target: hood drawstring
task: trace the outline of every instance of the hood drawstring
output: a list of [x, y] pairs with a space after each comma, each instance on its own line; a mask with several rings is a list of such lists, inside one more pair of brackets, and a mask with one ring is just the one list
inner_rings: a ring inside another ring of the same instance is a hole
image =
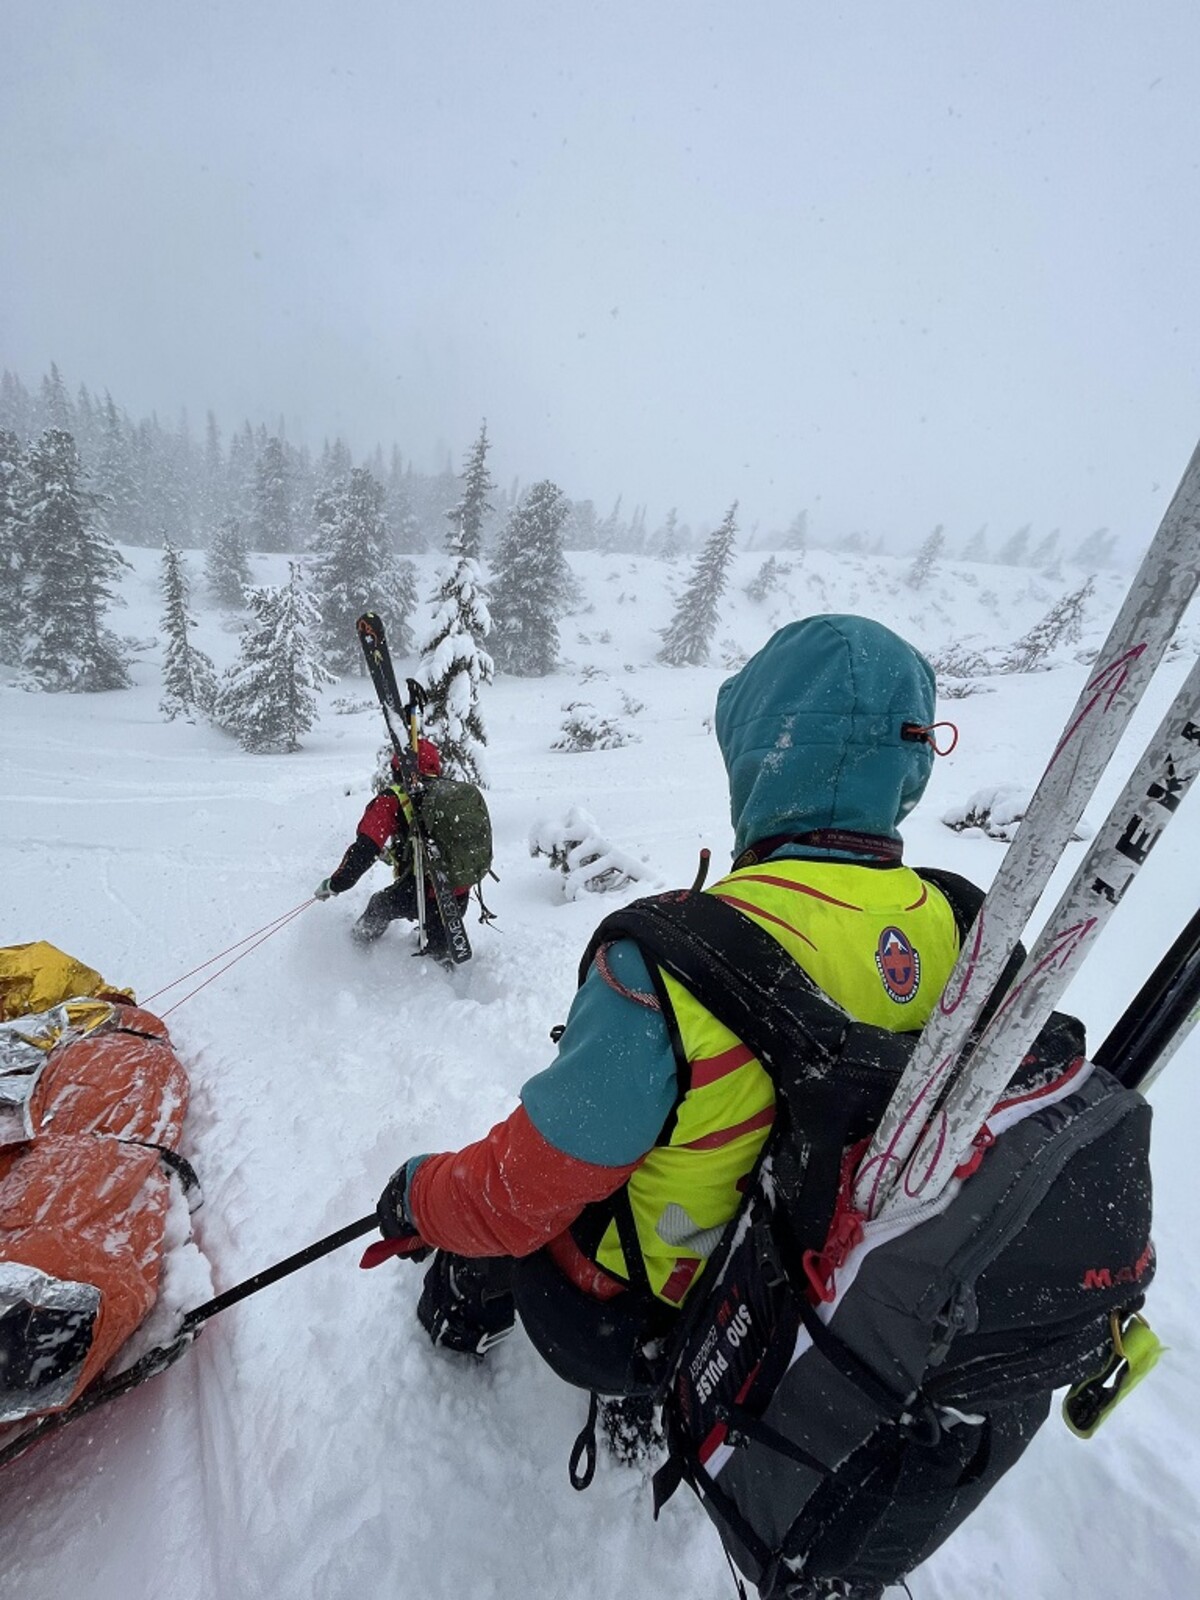
[[[901, 738], [910, 741], [927, 743], [937, 757], [947, 756], [954, 750], [958, 742], [959, 732], [957, 725], [947, 719], [926, 725], [912, 724], [904, 724], [901, 729]], [[940, 746], [934, 736], [938, 729], [948, 729], [950, 733], [949, 740], [944, 747]]]

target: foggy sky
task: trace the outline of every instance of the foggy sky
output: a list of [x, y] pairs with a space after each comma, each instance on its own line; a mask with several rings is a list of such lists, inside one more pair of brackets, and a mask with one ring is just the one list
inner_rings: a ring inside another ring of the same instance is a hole
[[684, 520], [714, 524], [736, 497], [742, 526], [781, 527], [806, 506], [816, 537], [866, 528], [910, 549], [939, 521], [958, 542], [986, 521], [996, 539], [1027, 522], [1074, 539], [1105, 523], [1138, 548], [1150, 537], [1200, 432], [1200, 94], [1200, 9], [1193, 0], [867, 0], [849, 6], [814, 0], [473, 0], [237, 0], [5, 0], [0, 9], [0, 362], [32, 385], [54, 359], [72, 387], [106, 388], [135, 416], [216, 413], [226, 433], [248, 415], [314, 447], [339, 430], [357, 454], [393, 441], [425, 471], [461, 459], [486, 415], [497, 480], [554, 478], [571, 497], [645, 505], [651, 529], [674, 504]]

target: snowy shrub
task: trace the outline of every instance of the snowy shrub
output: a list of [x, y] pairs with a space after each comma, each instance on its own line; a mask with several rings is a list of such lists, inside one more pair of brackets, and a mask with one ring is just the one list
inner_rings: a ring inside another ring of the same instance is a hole
[[973, 678], [951, 676], [943, 677], [939, 675], [937, 681], [937, 691], [939, 698], [947, 700], [961, 700], [975, 695], [994, 693], [994, 688]]
[[593, 681], [608, 681], [609, 674], [597, 665], [593, 663], [589, 663], [582, 668], [580, 674], [580, 683], [587, 683]]
[[377, 710], [377, 701], [347, 696], [343, 696], [329, 702], [330, 710], [336, 715], [352, 715]]
[[633, 882], [654, 882], [643, 864], [609, 844], [601, 837], [596, 820], [583, 807], [571, 806], [561, 817], [538, 820], [531, 829], [529, 837], [530, 856], [546, 856], [550, 866], [564, 874], [564, 899], [574, 900], [586, 893], [607, 892], [620, 889]]
[[723, 668], [730, 672], [735, 672], [745, 665], [748, 659], [747, 653], [734, 639], [724, 639], [720, 645], [720, 657]]
[[638, 742], [638, 736], [621, 726], [612, 715], [601, 712], [591, 702], [573, 701], [563, 705], [565, 716], [559, 736], [551, 745], [552, 750], [567, 752], [581, 752], [590, 750], [619, 748], [632, 742]]
[[[991, 838], [1004, 842], [1012, 841], [1032, 799], [1032, 791], [1010, 784], [998, 784], [975, 791], [964, 804], [952, 807], [942, 814], [942, 822], [955, 831], [979, 830]], [[1094, 830], [1085, 819], [1080, 819], [1072, 834], [1072, 840], [1083, 840], [1091, 837]]]
[[645, 709], [644, 703], [624, 690], [620, 690], [619, 693], [623, 711], [626, 715], [635, 716]]

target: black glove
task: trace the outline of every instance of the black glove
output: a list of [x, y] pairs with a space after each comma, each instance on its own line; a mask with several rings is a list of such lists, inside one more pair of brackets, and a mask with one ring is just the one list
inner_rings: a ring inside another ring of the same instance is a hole
[[381, 1194], [376, 1208], [381, 1233], [384, 1238], [399, 1239], [415, 1234], [416, 1230], [407, 1209], [408, 1164], [406, 1163], [393, 1174]]

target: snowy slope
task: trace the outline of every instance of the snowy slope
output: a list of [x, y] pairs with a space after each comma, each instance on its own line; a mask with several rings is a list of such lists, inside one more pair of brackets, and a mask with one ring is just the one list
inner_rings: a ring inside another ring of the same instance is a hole
[[[714, 1533], [684, 1493], [654, 1526], [643, 1475], [605, 1461], [586, 1496], [569, 1489], [565, 1464], [585, 1402], [550, 1376], [518, 1333], [482, 1369], [430, 1349], [411, 1317], [421, 1273], [401, 1264], [362, 1274], [353, 1245], [222, 1315], [173, 1370], [10, 1467], [0, 1481], [0, 1593], [28, 1600], [300, 1600], [624, 1595], [713, 1600], [733, 1593]], [[566, 1014], [579, 952], [610, 899], [563, 900], [560, 879], [526, 848], [533, 822], [582, 803], [611, 842], [645, 864], [650, 883], [690, 882], [701, 843], [724, 865], [730, 846], [722, 765], [707, 723], [723, 667], [681, 672], [653, 665], [656, 634], [671, 612], [660, 563], [623, 557], [574, 557], [590, 606], [563, 625], [564, 671], [538, 682], [499, 681], [484, 696], [497, 849], [496, 930], [475, 927], [476, 960], [451, 976], [413, 959], [402, 926], [366, 953], [350, 946], [346, 932], [383, 870], [342, 899], [316, 906], [171, 1013], [168, 1023], [194, 1083], [186, 1143], [207, 1195], [196, 1228], [222, 1288], [371, 1210], [381, 1185], [404, 1156], [473, 1138], [509, 1111], [522, 1081], [551, 1057], [548, 1029]], [[368, 686], [351, 678], [327, 694], [324, 717], [295, 756], [245, 754], [216, 730], [159, 720], [157, 553], [134, 550], [117, 628], [144, 641], [131, 691], [87, 697], [31, 695], [0, 685], [2, 943], [48, 938], [144, 997], [307, 898], [353, 836], [382, 729], [374, 712], [335, 715], [332, 700], [366, 701]], [[1073, 1595], [1124, 1600], [1133, 1582], [1151, 1593], [1200, 1594], [1200, 1379], [1192, 1153], [1200, 1105], [1198, 1033], [1155, 1087], [1158, 1278], [1150, 1309], [1171, 1354], [1096, 1440], [1083, 1445], [1053, 1421], [984, 1509], [913, 1581], [918, 1600]], [[1020, 571], [952, 567], [918, 596], [901, 584], [904, 564], [810, 552], [780, 594], [756, 606], [741, 591], [765, 556], [741, 556], [718, 639], [749, 652], [788, 618], [819, 610], [863, 610], [932, 649], [956, 636], [1003, 644], [1036, 622], [1063, 587]], [[1080, 665], [1033, 677], [992, 679], [995, 692], [944, 705], [963, 735], [907, 828], [908, 858], [990, 880], [1003, 847], [941, 826], [941, 812], [990, 782], [1034, 783], [1082, 680]], [[1097, 1042], [1196, 904], [1200, 811], [1194, 795], [1116, 916], [1069, 1000]], [[641, 742], [587, 755], [550, 752], [567, 700], [618, 702], [622, 689], [645, 706], [624, 720]], [[1089, 815], [1097, 821], [1187, 668], [1185, 652], [1165, 664]], [[198, 595], [199, 642], [221, 665], [232, 657], [236, 637]], [[1089, 635], [1098, 644], [1124, 586], [1102, 578]], [[283, 557], [260, 557], [257, 572], [282, 575]], [[198, 977], [154, 1003], [159, 1011], [197, 985]]]

